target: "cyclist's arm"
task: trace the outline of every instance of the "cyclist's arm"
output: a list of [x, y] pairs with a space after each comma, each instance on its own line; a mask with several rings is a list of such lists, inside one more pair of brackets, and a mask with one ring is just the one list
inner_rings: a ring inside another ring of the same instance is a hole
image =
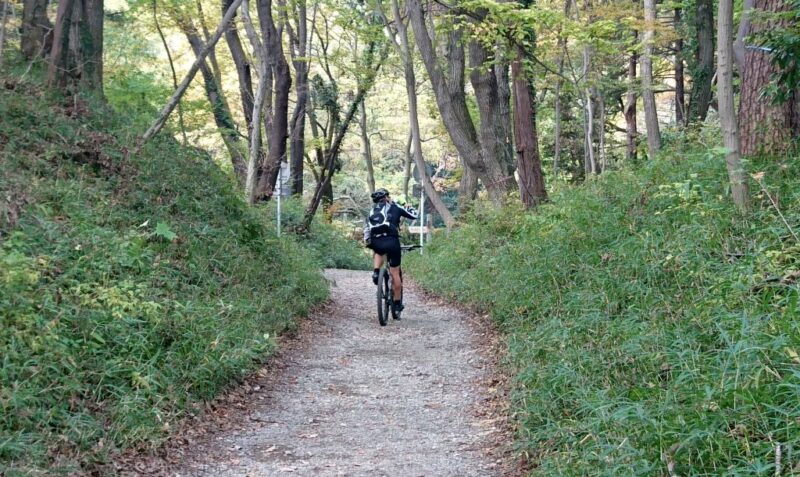
[[417, 211], [411, 208], [404, 208], [400, 207], [400, 213], [402, 217], [405, 217], [411, 220], [418, 220], [418, 216]]

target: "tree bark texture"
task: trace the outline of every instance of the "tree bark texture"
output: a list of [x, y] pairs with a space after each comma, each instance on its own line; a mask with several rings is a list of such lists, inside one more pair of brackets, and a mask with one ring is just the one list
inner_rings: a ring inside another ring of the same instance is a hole
[[705, 121], [712, 98], [712, 81], [714, 74], [714, 35], [713, 0], [696, 0], [695, 7], [695, 21], [696, 41], [695, 56], [696, 64], [695, 69], [692, 73], [692, 89], [690, 95], [689, 122], [693, 123]]
[[521, 46], [515, 45], [516, 56], [511, 64], [513, 85], [514, 109], [514, 128], [520, 195], [525, 208], [530, 209], [534, 208], [547, 199], [538, 146], [538, 137], [536, 125], [536, 98], [533, 86], [526, 78], [523, 69], [523, 61], [525, 53]]
[[371, 147], [367, 125], [367, 119], [365, 102], [363, 99], [359, 106], [360, 117], [359, 120], [360, 131], [362, 143], [362, 150], [367, 172], [367, 181], [370, 193], [375, 192], [375, 180], [372, 156]]
[[[637, 96], [634, 87], [636, 83], [636, 75], [638, 56], [637, 52], [632, 52], [629, 59], [628, 66], [628, 90], [626, 94], [626, 101], [623, 110], [626, 123], [626, 159], [629, 161], [635, 160], [637, 156]], [[639, 35], [634, 31], [634, 37]]]
[[[443, 46], [448, 64], [447, 72], [443, 69], [442, 60], [438, 55], [425, 21], [423, 10], [419, 0], [409, 0], [407, 4], [408, 12], [419, 50], [431, 81], [436, 101], [442, 116], [442, 120], [454, 145], [463, 161], [477, 176], [486, 188], [492, 201], [497, 204], [502, 203], [507, 194], [513, 187], [513, 174], [509, 180], [506, 174], [507, 166], [504, 162], [505, 154], [501, 155], [499, 161], [494, 157], [488, 158], [484, 157], [484, 147], [479, 140], [476, 130], [468, 111], [464, 89], [464, 77], [465, 59], [461, 32], [457, 26], [442, 34], [448, 38]], [[473, 83], [481, 112], [481, 122], [485, 123], [482, 137], [490, 137], [492, 115], [497, 113], [495, 106], [488, 104], [492, 97], [497, 97], [497, 81], [494, 73], [475, 71]], [[469, 45], [472, 65], [480, 65], [487, 56], [486, 49], [477, 45]], [[502, 140], [494, 136], [485, 146], [485, 150], [502, 150]], [[506, 117], [505, 126], [499, 125], [506, 128], [509, 122]], [[494, 80], [489, 77], [490, 73]]]
[[272, 111], [265, 125], [268, 139], [268, 151], [263, 164], [257, 187], [257, 200], [269, 200], [272, 196], [275, 183], [280, 170], [280, 163], [285, 160], [286, 156], [288, 132], [288, 104], [291, 85], [291, 79], [288, 64], [284, 55], [281, 35], [276, 27], [272, 11], [272, 0], [258, 0], [257, 5], [262, 36], [266, 52], [267, 64], [272, 68], [274, 80]]
[[[242, 143], [230, 110], [219, 88], [219, 83], [212, 70], [206, 61], [202, 59], [198, 66], [204, 80], [204, 87], [207, 99], [212, 109], [212, 113], [217, 127], [231, 158], [234, 174], [240, 182], [244, 182], [246, 175], [246, 161], [244, 149], [247, 147]], [[203, 52], [209, 47], [204, 44], [195, 26], [189, 19], [178, 19], [177, 23], [183, 31], [198, 60], [203, 56]]]
[[733, 39], [732, 35], [733, 25], [733, 0], [719, 0], [718, 25], [718, 95], [720, 119], [723, 133], [723, 139], [726, 150], [726, 164], [734, 203], [743, 211], [749, 209], [749, 193], [746, 175], [740, 157], [740, 145], [738, 133], [736, 113], [734, 109], [733, 70]]
[[[137, 150], [141, 148], [143, 144], [159, 132], [185, 92], [198, 70], [205, 64], [205, 60], [210, 50], [213, 49], [219, 39], [222, 35], [225, 23], [232, 17], [242, 0], [234, 0], [234, 3], [225, 15], [222, 22], [212, 38], [202, 49], [199, 54], [196, 54], [196, 58], [183, 80], [151, 126], [144, 134]], [[177, 21], [181, 18], [175, 18], [176, 23], [181, 24]]]
[[305, 141], [305, 131], [306, 111], [308, 99], [308, 63], [305, 58], [308, 44], [307, 7], [305, 0], [297, 0], [295, 3], [297, 23], [296, 34], [294, 29], [289, 29], [293, 65], [295, 70], [295, 80], [296, 102], [290, 124], [290, 158], [291, 184], [292, 195], [302, 196], [303, 191], [303, 180]]
[[400, 55], [403, 63], [404, 73], [409, 109], [409, 118], [413, 148], [413, 158], [420, 176], [420, 181], [426, 196], [442, 219], [448, 229], [455, 225], [455, 221], [434, 186], [431, 178], [428, 173], [428, 168], [423, 155], [422, 148], [421, 132], [419, 124], [416, 82], [416, 76], [413, 63], [413, 51], [408, 36], [408, 26], [404, 22], [399, 9], [398, 0], [392, 0], [392, 8], [395, 24], [400, 40]]
[[49, 54], [52, 43], [52, 34], [53, 26], [47, 15], [48, 0], [23, 0], [23, 9], [21, 31], [21, 48], [23, 55], [26, 60], [30, 60], [40, 57], [45, 57]]
[[[738, 116], [740, 129], [741, 149], [743, 154], [780, 154], [790, 146], [793, 139], [800, 135], [800, 124], [796, 123], [796, 110], [800, 105], [798, 94], [794, 94], [790, 100], [780, 105], [773, 105], [770, 97], [763, 94], [764, 89], [772, 82], [772, 76], [778, 71], [771, 61], [770, 53], [761, 49], [745, 47], [744, 59], [741, 77], [740, 107]], [[791, 4], [783, 0], [755, 0], [753, 13], [761, 12], [774, 13], [786, 11], [792, 8]], [[745, 37], [756, 34], [767, 29], [787, 26], [784, 21], [779, 22], [754, 15], [751, 21], [750, 30]]]
[[[247, 126], [248, 132], [252, 135], [253, 125], [253, 110], [254, 100], [252, 80], [251, 66], [243, 47], [239, 35], [236, 23], [236, 15], [225, 25], [224, 36], [236, 68], [238, 80], [240, 97], [242, 105], [242, 110]], [[222, 0], [222, 13], [224, 14], [232, 4], [233, 0]]]
[[[683, 49], [683, 38], [679, 35], [675, 43], [674, 71], [675, 91], [675, 117], [677, 125], [681, 128], [685, 123], [685, 93], [684, 70]], [[674, 11], [674, 16], [675, 28], [679, 30], [682, 20], [682, 9], [677, 7]]]
[[[157, 7], [157, 0], [153, 0], [153, 17], [155, 26], [160, 38], [168, 59], [173, 82], [173, 88], [177, 90], [178, 88], [177, 76], [172, 55], [159, 21]], [[178, 99], [177, 107], [179, 119], [179, 126], [181, 130], [184, 145], [188, 145], [188, 142], [181, 104]]]
[[652, 62], [656, 17], [656, 4], [655, 0], [644, 0], [644, 17], [646, 24], [643, 37], [644, 47], [644, 53], [641, 60], [641, 69], [643, 102], [645, 113], [645, 120], [647, 132], [648, 153], [652, 160], [661, 148], [661, 140], [657, 112], [657, 106], [652, 83], [653, 79]]
[[103, 0], [67, 0], [59, 4], [53, 36], [53, 43], [48, 70], [48, 83], [51, 87], [63, 89], [74, 86], [103, 95], [103, 21], [104, 17]]

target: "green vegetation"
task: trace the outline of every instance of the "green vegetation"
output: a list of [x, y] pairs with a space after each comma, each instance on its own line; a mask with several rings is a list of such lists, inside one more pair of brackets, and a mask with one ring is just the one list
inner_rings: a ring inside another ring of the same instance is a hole
[[[669, 150], [659, 160], [633, 169], [609, 172], [581, 186], [559, 186], [550, 203], [535, 213], [523, 213], [515, 208], [477, 213], [449, 238], [437, 238], [422, 258], [408, 257], [409, 269], [423, 287], [490, 311], [509, 341], [509, 364], [516, 375], [512, 406], [521, 450], [530, 455], [534, 475], [664, 475], [671, 465], [676, 475], [774, 475], [776, 464], [789, 474], [800, 463], [800, 325], [798, 307], [800, 271], [800, 246], [763, 192], [754, 196], [755, 212], [742, 219], [729, 199], [722, 151], [697, 149]], [[791, 225], [800, 225], [800, 161], [795, 157], [763, 159], [749, 164], [750, 171], [764, 171], [763, 181]]]
[[132, 153], [135, 134], [125, 120], [100, 105], [71, 99], [65, 104], [42, 98], [42, 92], [20, 82], [0, 91], [0, 346], [0, 475], [40, 473], [42, 469], [102, 473], [109, 454], [125, 447], [155, 445], [179, 419], [258, 366], [275, 345], [275, 334], [295, 328], [295, 318], [326, 299], [327, 286], [319, 267], [365, 257], [359, 250], [330, 259], [325, 252], [336, 247], [332, 229], [316, 223], [321, 235], [302, 240], [328, 244], [312, 257], [291, 234], [276, 239], [274, 226], [259, 209], [248, 209], [235, 192], [229, 179], [200, 149], [182, 148], [166, 135], [151, 143], [138, 155]]

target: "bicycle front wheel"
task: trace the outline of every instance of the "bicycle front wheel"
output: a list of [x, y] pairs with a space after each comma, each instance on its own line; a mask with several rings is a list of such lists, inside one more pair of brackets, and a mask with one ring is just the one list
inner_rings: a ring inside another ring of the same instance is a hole
[[377, 297], [378, 321], [381, 326], [386, 326], [387, 324], [390, 311], [390, 305], [389, 300], [391, 291], [389, 288], [388, 272], [386, 267], [382, 267], [379, 274], [377, 289]]

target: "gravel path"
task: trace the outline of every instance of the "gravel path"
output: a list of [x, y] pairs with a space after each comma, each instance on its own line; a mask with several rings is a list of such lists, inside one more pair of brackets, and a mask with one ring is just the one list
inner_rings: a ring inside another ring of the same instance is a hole
[[500, 463], [489, 453], [502, 433], [497, 420], [480, 411], [490, 401], [487, 376], [492, 366], [462, 311], [426, 300], [412, 289], [406, 289], [404, 318], [380, 328], [376, 318], [375, 296], [369, 272], [330, 270], [325, 273], [332, 282], [332, 305], [311, 318], [313, 339], [287, 354], [287, 365], [260, 399], [245, 425], [197, 443], [176, 475], [187, 476], [463, 476], [487, 476], [503, 474]]

